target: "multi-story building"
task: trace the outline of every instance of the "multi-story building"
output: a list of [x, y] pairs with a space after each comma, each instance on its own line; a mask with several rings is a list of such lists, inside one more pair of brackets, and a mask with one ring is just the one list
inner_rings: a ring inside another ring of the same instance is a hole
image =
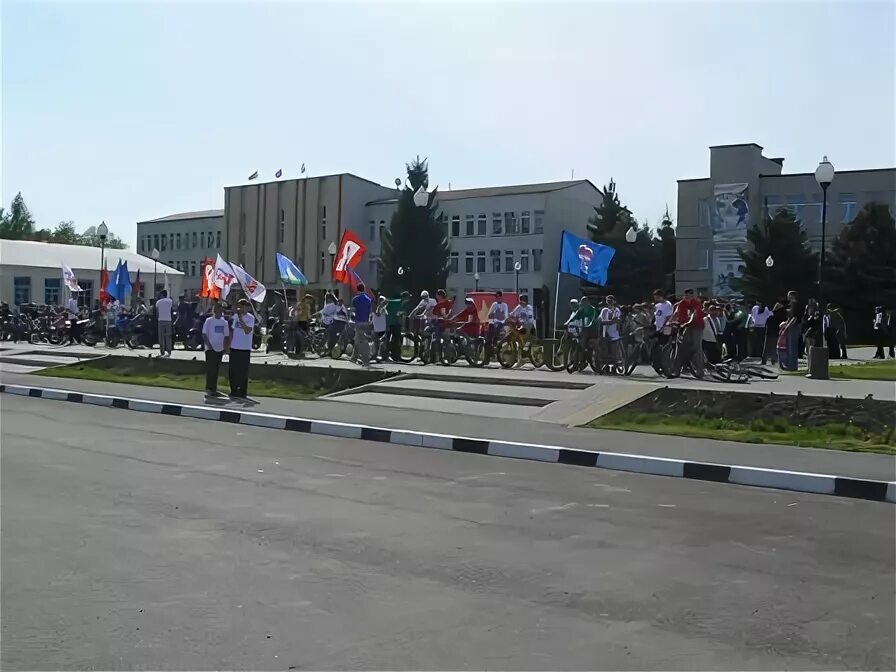
[[[822, 190], [815, 180], [814, 172], [783, 174], [783, 158], [766, 158], [758, 144], [710, 146], [710, 176], [706, 178], [678, 180], [676, 291], [680, 294], [688, 286], [706, 294], [723, 295], [730, 292], [729, 280], [738, 275], [741, 262], [736, 250], [746, 245], [746, 231], [756, 218], [772, 215], [782, 208], [788, 208], [799, 218], [811, 244], [818, 249], [821, 243]], [[883, 202], [896, 211], [896, 168], [857, 170], [838, 170], [827, 192], [827, 210], [826, 245], [869, 202]]]
[[[446, 227], [451, 250], [449, 273], [446, 285], [449, 294], [461, 297], [477, 289], [481, 291], [501, 290], [528, 294], [537, 312], [543, 317], [552, 314], [558, 287], [562, 303], [581, 292], [578, 278], [558, 276], [561, 233], [564, 229], [586, 238], [586, 224], [602, 198], [599, 190], [587, 179], [547, 183], [468, 189], [438, 192], [438, 205]], [[368, 234], [373, 241], [372, 255], [367, 272], [373, 274], [382, 239], [381, 231], [387, 227], [397, 202], [394, 192], [392, 197], [367, 203]]]
[[216, 209], [179, 213], [137, 223], [137, 252], [151, 258], [153, 248], [159, 250], [159, 262], [180, 270], [183, 274], [183, 291], [192, 295], [201, 290], [201, 260], [205, 257], [215, 258], [219, 252], [223, 254], [226, 246], [226, 233], [224, 225], [224, 210]]

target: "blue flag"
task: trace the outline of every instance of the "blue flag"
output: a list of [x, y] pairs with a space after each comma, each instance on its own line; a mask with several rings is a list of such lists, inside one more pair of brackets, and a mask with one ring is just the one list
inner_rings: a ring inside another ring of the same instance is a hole
[[118, 298], [119, 302], [125, 301], [127, 293], [131, 292], [132, 289], [126, 260], [119, 266], [117, 277], [118, 293]]
[[606, 285], [609, 266], [615, 254], [614, 248], [599, 244], [573, 235], [568, 232], [563, 231], [561, 243], [560, 272], [576, 276], [598, 285]]
[[105, 289], [109, 296], [120, 302], [123, 297], [119, 295], [119, 288], [118, 279], [121, 269], [122, 263], [120, 259], [118, 264], [113, 272], [110, 272], [107, 286]]
[[276, 257], [279, 279], [283, 284], [297, 286], [304, 286], [308, 284], [307, 279], [295, 263], [287, 257], [277, 252]]

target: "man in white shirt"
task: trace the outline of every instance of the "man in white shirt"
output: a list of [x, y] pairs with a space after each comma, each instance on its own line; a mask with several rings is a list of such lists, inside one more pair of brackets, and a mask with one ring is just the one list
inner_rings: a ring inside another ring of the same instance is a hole
[[487, 349], [493, 349], [499, 333], [507, 319], [508, 315], [508, 308], [503, 299], [503, 292], [499, 289], [495, 294], [495, 300], [490, 307], [487, 315], [488, 323], [488, 328], [486, 342]]
[[72, 345], [81, 341], [80, 328], [78, 324], [79, 310], [78, 302], [73, 293], [68, 300], [66, 306], [67, 318], [69, 325], [69, 340], [67, 345]]
[[618, 329], [618, 324], [621, 318], [621, 312], [615, 301], [615, 297], [609, 294], [606, 298], [606, 305], [601, 308], [599, 315], [599, 319], [601, 326], [603, 339], [606, 345], [609, 362], [621, 362], [620, 337]]
[[772, 315], [772, 310], [764, 303], [758, 302], [750, 308], [749, 326], [750, 348], [750, 354], [761, 358], [766, 340], [766, 328], [768, 320]]
[[519, 296], [519, 303], [510, 313], [509, 317], [517, 320], [524, 329], [530, 332], [535, 330], [535, 324], [534, 311], [528, 300], [528, 295], [524, 294]]
[[255, 317], [249, 310], [250, 305], [247, 299], [243, 298], [238, 301], [235, 312], [231, 321], [231, 336], [229, 354], [229, 365], [230, 397], [239, 400], [247, 400], [250, 357], [255, 321]]
[[161, 357], [170, 357], [173, 345], [172, 313], [173, 305], [166, 290], [162, 290], [160, 297], [155, 304], [158, 326], [158, 334], [160, 354]]
[[203, 325], [202, 334], [205, 347], [206, 369], [206, 396], [218, 396], [217, 385], [220, 366], [223, 356], [229, 350], [231, 337], [231, 330], [227, 320], [223, 318], [223, 309], [219, 302], [213, 306], [213, 315], [207, 318]]
[[653, 293], [654, 301], [654, 321], [658, 343], [661, 346], [666, 344], [671, 334], [671, 328], [670, 319], [673, 312], [673, 304], [667, 299], [664, 291], [658, 289]]

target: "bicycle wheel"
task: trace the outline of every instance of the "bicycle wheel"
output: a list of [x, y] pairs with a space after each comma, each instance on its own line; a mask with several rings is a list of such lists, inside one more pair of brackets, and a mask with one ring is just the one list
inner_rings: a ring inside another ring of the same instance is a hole
[[561, 371], [565, 369], [567, 364], [567, 358], [570, 347], [570, 338], [568, 334], [564, 334], [559, 340], [549, 357], [545, 359], [544, 363], [547, 368], [552, 371]]
[[420, 344], [418, 336], [412, 332], [402, 332], [398, 356], [400, 362], [406, 364], [411, 362], [418, 357]]
[[481, 336], [474, 339], [470, 339], [467, 343], [464, 352], [464, 356], [470, 366], [477, 368], [481, 368], [487, 363], [487, 359], [485, 343], [485, 339]]
[[681, 367], [678, 361], [678, 350], [679, 346], [676, 340], [671, 342], [662, 348], [662, 359], [665, 376], [670, 379], [679, 377], [681, 373]]
[[498, 361], [502, 368], [509, 369], [516, 365], [519, 360], [520, 355], [519, 350], [519, 344], [514, 340], [504, 339], [498, 343], [497, 349]]
[[427, 334], [420, 338], [418, 356], [422, 364], [426, 365], [433, 362], [433, 342], [432, 337], [428, 334]]
[[581, 344], [577, 341], [572, 341], [566, 354], [566, 364], [565, 368], [568, 373], [573, 373], [580, 372], [586, 364], [584, 360], [584, 353]]
[[530, 341], [527, 352], [528, 359], [536, 369], [545, 365], [545, 356], [544, 347], [541, 341]]
[[441, 360], [443, 365], [448, 366], [452, 365], [457, 362], [463, 349], [461, 342], [454, 338], [444, 338], [442, 345], [442, 356]]

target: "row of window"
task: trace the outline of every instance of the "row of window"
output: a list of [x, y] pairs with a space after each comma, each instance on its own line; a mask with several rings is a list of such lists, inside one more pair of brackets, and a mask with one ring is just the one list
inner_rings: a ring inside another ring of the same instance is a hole
[[[29, 276], [16, 276], [14, 279], [14, 301], [15, 305], [27, 304], [32, 302], [32, 278]], [[44, 281], [44, 290], [43, 303], [47, 305], [60, 305], [61, 301], [61, 297], [62, 287], [60, 278], [46, 278]], [[79, 285], [85, 290], [84, 294], [88, 294], [87, 303], [81, 305], [89, 305], [92, 294], [93, 283], [89, 280], [79, 280]]]
[[[517, 258], [512, 250], [505, 250], [502, 256], [501, 250], [490, 250], [487, 256], [484, 250], [466, 252], [464, 258], [464, 273], [468, 274], [477, 273], [489, 273], [515, 272], [515, 264], [518, 260], [520, 264], [520, 272], [529, 272], [531, 259], [531, 270], [539, 273], [542, 269], [543, 250], [539, 249], [531, 249], [531, 257], [529, 250], [520, 250]], [[454, 274], [459, 273], [460, 256], [458, 252], [451, 252], [449, 259], [449, 272]]]
[[138, 244], [140, 252], [148, 255], [154, 249], [161, 251], [200, 248], [215, 248], [220, 249], [222, 242], [221, 231], [204, 232], [157, 234], [140, 236]]
[[464, 215], [462, 228], [460, 215], [443, 216], [443, 223], [448, 229], [447, 233], [451, 237], [467, 237], [493, 235], [526, 235], [532, 233], [538, 234], [543, 233], [544, 225], [544, 210], [534, 210], [534, 216], [527, 210], [521, 212], [518, 217], [515, 212], [493, 212], [491, 219], [491, 234], [488, 230], [488, 217], [486, 213]]
[[165, 263], [169, 266], [175, 268], [183, 273], [187, 276], [197, 276], [197, 272], [200, 267], [197, 261], [176, 261], [170, 260]]
[[[238, 234], [240, 247], [246, 245], [247, 232], [246, 213], [241, 211]], [[280, 245], [285, 242], [285, 231], [286, 227], [285, 214], [285, 210], [281, 209], [279, 214], [278, 225], [278, 237]], [[321, 226], [321, 240], [326, 240], [327, 236], [327, 209], [325, 205], [321, 207], [320, 228]]]

